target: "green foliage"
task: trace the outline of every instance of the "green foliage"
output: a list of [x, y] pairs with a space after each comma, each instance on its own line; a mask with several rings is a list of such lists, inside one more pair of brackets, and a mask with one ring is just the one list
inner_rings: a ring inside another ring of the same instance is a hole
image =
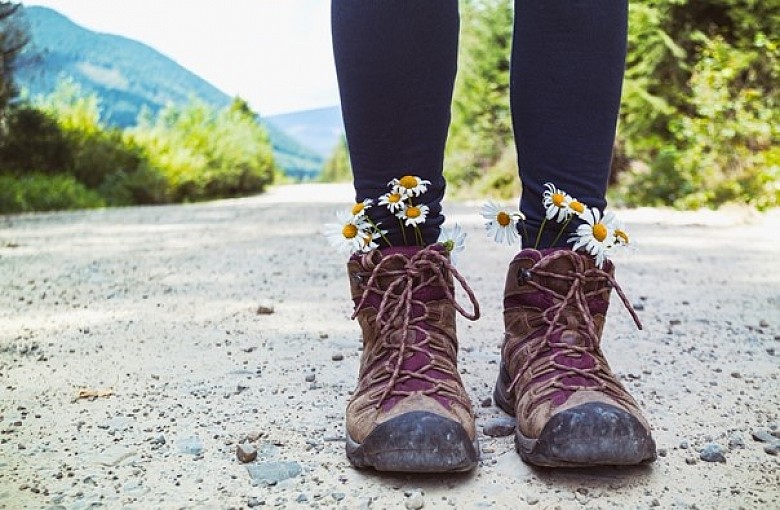
[[22, 175], [34, 171], [47, 174], [57, 173], [72, 166], [73, 160], [73, 149], [66, 134], [52, 115], [28, 106], [24, 106], [10, 110], [7, 121], [8, 128], [6, 136], [0, 137], [0, 171], [12, 172], [18, 175]]
[[509, 60], [512, 36], [512, 0], [467, 0], [461, 8], [462, 30], [459, 69], [453, 101], [453, 116], [447, 148], [446, 175], [449, 181], [460, 186], [470, 186], [498, 162], [511, 140], [512, 132], [509, 104]]
[[[30, 40], [27, 28], [20, 15], [21, 4], [8, 1], [0, 1], [0, 121], [3, 120], [9, 101], [16, 96], [15, 75], [17, 58], [21, 52]], [[4, 126], [0, 122], [0, 132]]]
[[326, 162], [319, 177], [320, 182], [349, 182], [352, 178], [352, 170], [350, 162], [346, 137], [342, 136], [341, 140], [334, 150], [332, 155]]
[[[628, 52], [615, 161], [613, 167], [614, 197], [628, 205], [673, 205], [677, 207], [712, 207], [732, 200], [762, 208], [780, 205], [780, 49], [780, 9], [775, 1], [743, 0], [638, 0], [630, 3]], [[447, 152], [447, 175], [450, 183], [460, 190], [510, 197], [514, 191], [507, 186], [516, 186], [513, 170], [508, 92], [511, 3], [507, 0], [467, 0], [463, 7], [460, 69], [454, 97], [453, 120]]]
[[184, 109], [170, 106], [161, 111], [155, 120], [142, 116], [138, 126], [130, 131], [131, 140], [140, 146], [146, 159], [165, 176], [174, 201], [199, 200], [216, 197], [225, 197], [260, 192], [272, 181], [275, 169], [273, 157], [267, 135], [243, 101], [237, 99], [230, 107], [219, 112], [201, 102], [195, 101]]
[[69, 175], [51, 175], [32, 173], [20, 178], [8, 175], [0, 175], [0, 214], [36, 211], [44, 211], [79, 208], [91, 208], [104, 206], [105, 202], [96, 191], [89, 189]]

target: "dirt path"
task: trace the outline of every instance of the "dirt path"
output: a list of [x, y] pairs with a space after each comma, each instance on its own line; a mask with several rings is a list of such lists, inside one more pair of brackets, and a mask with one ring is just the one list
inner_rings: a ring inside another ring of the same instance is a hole
[[[618, 278], [631, 300], [640, 305], [645, 331], [636, 332], [628, 314], [617, 305], [611, 308], [604, 345], [611, 363], [646, 410], [654, 426], [661, 457], [650, 468], [555, 471], [530, 469], [515, 454], [511, 437], [481, 437], [482, 461], [475, 473], [453, 477], [387, 476], [353, 470], [344, 458], [343, 411], [357, 374], [360, 336], [350, 314], [344, 260], [317, 234], [339, 203], [351, 200], [345, 186], [282, 187], [262, 197], [193, 205], [34, 215], [0, 219], [0, 508], [246, 508], [420, 508], [550, 508], [780, 508], [780, 460], [776, 449], [780, 412], [780, 211], [760, 216], [741, 212], [689, 213], [643, 210], [623, 214], [642, 250], [618, 261]], [[476, 204], [449, 204], [445, 209], [470, 235], [460, 266], [482, 303], [483, 317], [478, 323], [459, 323], [463, 377], [478, 411], [478, 428], [502, 413], [488, 402], [496, 373], [502, 332], [500, 304], [504, 273], [513, 251], [485, 241]], [[248, 435], [259, 450], [258, 460], [245, 466], [236, 460], [236, 444]], [[701, 461], [699, 450], [711, 442], [722, 450], [726, 463]], [[109, 396], [75, 399], [81, 389], [111, 392]], [[260, 305], [274, 308], [272, 313], [256, 314]]]

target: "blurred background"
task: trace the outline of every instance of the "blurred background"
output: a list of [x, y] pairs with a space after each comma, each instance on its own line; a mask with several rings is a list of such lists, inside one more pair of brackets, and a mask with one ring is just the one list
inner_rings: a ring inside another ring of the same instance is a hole
[[[233, 0], [221, 3], [196, 0], [45, 0], [24, 2], [0, 1], [0, 213], [194, 201], [257, 194], [276, 182], [345, 181], [351, 179], [330, 42], [329, 0]], [[778, 206], [780, 195], [780, 3], [749, 0], [633, 0], [630, 9], [629, 54], [610, 191], [612, 205], [695, 208], [737, 203], [763, 209]], [[508, 101], [512, 0], [461, 0], [462, 29], [459, 66], [445, 172], [456, 196], [514, 198], [519, 192]]]

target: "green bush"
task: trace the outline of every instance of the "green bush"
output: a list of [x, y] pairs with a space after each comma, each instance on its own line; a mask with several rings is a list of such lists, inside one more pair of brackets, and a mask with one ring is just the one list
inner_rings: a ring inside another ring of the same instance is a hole
[[0, 175], [0, 213], [15, 213], [35, 211], [44, 211], [101, 207], [105, 205], [104, 201], [96, 191], [88, 189], [73, 177], [68, 175], [48, 175], [37, 173], [32, 173], [20, 178], [8, 175]]
[[7, 134], [0, 139], [0, 171], [8, 172], [13, 171], [19, 175], [35, 171], [40, 173], [51, 174], [62, 172], [70, 168], [73, 163], [73, 148], [66, 134], [60, 127], [56, 119], [52, 115], [28, 106], [23, 106], [9, 110]]
[[341, 140], [334, 150], [332, 154], [323, 167], [319, 177], [319, 182], [350, 182], [352, 179], [352, 171], [347, 144], [346, 137], [342, 136]]

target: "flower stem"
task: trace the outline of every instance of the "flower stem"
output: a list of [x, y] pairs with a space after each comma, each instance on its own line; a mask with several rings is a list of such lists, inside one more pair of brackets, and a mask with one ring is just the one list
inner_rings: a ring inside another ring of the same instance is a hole
[[408, 243], [404, 225], [402, 220], [400, 218], [398, 219], [401, 230], [402, 235], [404, 244], [404, 246], [408, 246]]
[[423, 240], [423, 238], [420, 230], [418, 226], [416, 225], [414, 226], [416, 242], [417, 242], [419, 247], [424, 245]]
[[389, 239], [384, 235], [379, 227], [370, 217], [366, 216], [366, 218], [372, 226], [380, 235], [383, 240], [387, 245], [388, 246], [392, 247], [393, 246]]
[[546, 216], [543, 220], [539, 230], [537, 234], [536, 240], [534, 245], [534, 249], [538, 249], [541, 238], [542, 232], [546, 223], [547, 219]]
[[560, 238], [563, 233], [572, 220], [574, 216], [570, 216], [567, 220], [562, 226], [559, 232], [553, 241], [550, 247], [554, 247], [556, 243]]

